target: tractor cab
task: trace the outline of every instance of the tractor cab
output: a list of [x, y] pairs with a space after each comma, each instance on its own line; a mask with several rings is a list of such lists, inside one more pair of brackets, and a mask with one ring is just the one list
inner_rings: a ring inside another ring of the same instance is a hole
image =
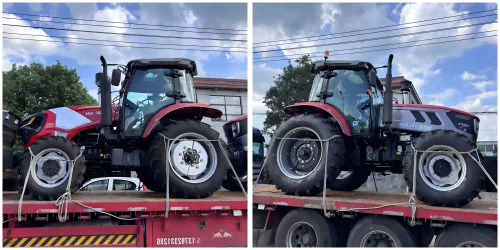
[[172, 105], [180, 103], [196, 103], [196, 95], [193, 80], [193, 76], [197, 76], [197, 71], [195, 62], [191, 60], [183, 58], [176, 58], [174, 59], [142, 59], [130, 61], [126, 66], [120, 65], [112, 72], [111, 84], [118, 87], [120, 83], [121, 74], [125, 75], [125, 79], [121, 83], [120, 94], [118, 98], [119, 114], [119, 134], [121, 139], [128, 138], [140, 138], [144, 133], [146, 128], [154, 116], [159, 112]]
[[311, 68], [311, 73], [315, 76], [309, 98], [308, 102], [320, 102], [333, 107], [345, 118], [352, 134], [356, 136], [370, 136], [370, 131], [375, 131], [380, 115], [380, 107], [383, 102], [383, 86], [376, 74], [376, 70], [371, 63], [359, 61], [349, 61], [325, 60], [314, 63]]

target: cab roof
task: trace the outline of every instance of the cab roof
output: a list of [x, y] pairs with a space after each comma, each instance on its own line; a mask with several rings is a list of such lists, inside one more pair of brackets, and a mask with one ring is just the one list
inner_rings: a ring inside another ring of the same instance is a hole
[[371, 64], [372, 63], [361, 61], [354, 61], [334, 60], [323, 60], [313, 63], [313, 64], [311, 68], [311, 72], [312, 74], [316, 74], [321, 71], [326, 69], [327, 68], [332, 70], [339, 69], [365, 70], [369, 70], [375, 67]]
[[197, 76], [197, 70], [195, 61], [189, 59], [183, 58], [157, 58], [153, 59], [140, 59], [132, 60], [127, 63], [127, 67], [138, 66], [175, 66], [180, 67], [189, 71], [190, 71], [193, 76]]

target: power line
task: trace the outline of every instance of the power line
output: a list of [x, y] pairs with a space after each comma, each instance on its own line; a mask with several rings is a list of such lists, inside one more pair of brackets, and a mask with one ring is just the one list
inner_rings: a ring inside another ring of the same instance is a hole
[[[480, 37], [461, 39], [449, 41], [439, 42], [433, 43], [421, 44], [406, 46], [394, 48], [381, 49], [379, 50], [363, 51], [347, 53], [337, 54], [332, 54], [329, 56], [342, 55], [355, 54], [360, 53], [364, 53], [381, 51], [392, 50], [405, 48], [416, 47], [420, 46], [437, 44], [454, 42], [461, 41], [476, 39], [496, 36], [498, 35], [492, 35], [488, 36]], [[291, 59], [276, 59], [274, 60], [254, 61], [252, 62], [254, 63], [269, 62], [274, 61], [278, 61], [289, 60]]]
[[478, 112], [469, 112], [467, 113], [478, 114], [497, 114], [497, 112], [495, 111], [480, 111]]
[[77, 32], [94, 33], [103, 34], [120, 35], [133, 36], [150, 37], [169, 38], [184, 39], [205, 40], [227, 41], [229, 41], [246, 42], [247, 40], [226, 39], [218, 38], [205, 38], [191, 37], [169, 36], [152, 35], [140, 34], [120, 33], [106, 32], [98, 31], [76, 30], [72, 29], [58, 28], [48, 27], [19, 25], [7, 24], [2, 24], [6, 26], [24, 27], [33, 28], [50, 29], [54, 30], [73, 31]]
[[[121, 41], [107, 40], [99, 39], [79, 38], [70, 37], [58, 36], [49, 36], [52, 38], [61, 38], [72, 39], [87, 40], [94, 41], [109, 42], [124, 43], [122, 42], [129, 43], [140, 44], [161, 45], [167, 45], [182, 46], [205, 47], [209, 47], [222, 48], [221, 46], [203, 45], [190, 45], [166, 43], [149, 43], [133, 42], [135, 41], [129, 42]], [[39, 35], [27, 34], [11, 32], [3, 32], [3, 34], [22, 35], [40, 37], [47, 37], [47, 35]], [[231, 49], [238, 48], [242, 49], [246, 49], [246, 47], [222, 47], [224, 48]]]
[[[265, 42], [254, 43], [254, 44], [271, 43], [275, 42], [286, 41], [294, 39], [299, 39], [310, 38], [327, 36], [334, 35], [350, 33], [363, 31], [377, 29], [392, 27], [410, 24], [418, 23], [437, 20], [455, 17], [473, 14], [483, 13], [486, 12], [495, 11], [498, 9], [491, 9], [493, 10], [488, 10], [458, 15], [445, 17], [438, 18], [425, 20], [406, 23], [393, 25], [383, 26], [374, 28], [370, 28], [358, 30], [343, 32], [333, 34], [329, 34], [314, 36], [302, 37], [294, 38], [279, 40], [273, 40]], [[468, 20], [466, 19], [459, 19], [462, 20]], [[432, 24], [427, 24], [430, 25]]]
[[[411, 28], [421, 27], [433, 25], [438, 24], [447, 23], [457, 21], [455, 20], [450, 20], [452, 21], [447, 21], [443, 22], [435, 23], [420, 25], [408, 27], [394, 29], [379, 31], [370, 32], [361, 34], [355, 34], [351, 35], [343, 36], [328, 38], [317, 39], [306, 41], [297, 41], [300, 42], [309, 42], [325, 40], [332, 39], [347, 38], [345, 37], [359, 36], [371, 34], [376, 34], [376, 33], [392, 31], [403, 30]], [[290, 42], [288, 43], [284, 43], [268, 45], [254, 46], [254, 48], [267, 47], [277, 46], [298, 43], [296, 42]], [[460, 20], [465, 20], [478, 18], [496, 15], [497, 14], [493, 14], [489, 15], [483, 16], [469, 18], [467, 19], [462, 19]]]
[[[341, 50], [334, 50], [337, 51], [348, 51], [358, 49], [363, 49], [370, 48], [387, 46], [394, 45], [410, 43], [421, 42], [421, 41], [434, 40], [446, 38], [456, 37], [460, 36], [473, 35], [498, 31], [496, 30], [493, 30], [489, 31], [479, 32], [466, 34], [449, 36], [432, 38], [405, 42], [388, 44], [371, 46], [360, 47], [356, 48], [352, 48]], [[311, 55], [314, 54], [324, 53], [324, 51], [319, 51], [317, 52], [306, 53], [292, 54], [293, 55], [273, 56], [261, 57], [258, 59], [267, 58], [273, 58], [288, 57], [307, 54]]]
[[277, 51], [290, 50], [308, 48], [314, 47], [325, 46], [344, 44], [359, 42], [370, 41], [387, 39], [392, 38], [402, 37], [411, 35], [415, 35], [435, 32], [449, 30], [457, 29], [476, 26], [487, 24], [497, 23], [494, 21], [492, 22], [488, 22], [475, 24], [465, 25], [454, 27], [438, 29], [416, 32], [390, 36], [384, 36], [364, 39], [347, 41], [327, 44], [322, 44], [306, 46], [302, 46], [289, 48], [283, 48], [270, 50], [253, 52], [253, 53], [257, 53], [270, 52]]
[[146, 49], [144, 48], [151, 49], [160, 49], [171, 50], [192, 51], [207, 51], [228, 52], [241, 52], [246, 53], [246, 51], [237, 51], [219, 50], [199, 49], [192, 49], [186, 48], [188, 49], [176, 48], [168, 48], [148, 47], [139, 47], [133, 46], [117, 45], [101, 44], [81, 43], [72, 42], [66, 41], [60, 41], [46, 40], [30, 39], [24, 38], [20, 38], [2, 37], [5, 39], [22, 40], [48, 42], [70, 43], [75, 44], [90, 45], [101, 46], [120, 47], [137, 48]]
[[201, 29], [221, 30], [238, 31], [248, 31], [246, 30], [227, 29], [215, 28], [208, 28], [194, 27], [180, 26], [164, 25], [144, 24], [135, 23], [121, 22], [116, 22], [100, 20], [92, 20], [88, 19], [70, 18], [64, 17], [50, 16], [36, 15], [32, 14], [20, 13], [15, 13], [3, 12], [3, 14], [7, 14], [20, 15], [28, 16], [47, 17], [60, 19], [71, 20], [87, 21], [96, 22], [112, 23], [121, 24], [131, 24], [138, 25], [155, 26], [159, 27], [180, 28]]
[[3, 17], [4, 19], [8, 19], [21, 20], [27, 21], [48, 22], [54, 23], [69, 24], [77, 25], [90, 26], [105, 27], [114, 28], [124, 28], [131, 29], [146, 30], [167, 31], [185, 33], [191, 33], [210, 34], [214, 34], [235, 35], [247, 35], [245, 34], [225, 33], [221, 33], [205, 31], [194, 31], [178, 30], [174, 30], [154, 29], [137, 27], [133, 27], [113, 26], [106, 25], [92, 24], [70, 23], [71, 22], [61, 22], [45, 20], [25, 19], [19, 18], [15, 18]]

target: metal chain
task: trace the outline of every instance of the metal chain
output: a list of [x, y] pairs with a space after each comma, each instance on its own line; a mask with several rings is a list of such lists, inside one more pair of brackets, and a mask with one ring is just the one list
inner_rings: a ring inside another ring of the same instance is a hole
[[206, 139], [189, 139], [183, 138], [182, 140], [179, 136], [173, 139], [166, 136], [160, 133], [157, 134], [164, 138], [165, 148], [167, 152], [166, 159], [166, 209], [165, 218], [169, 217], [169, 180], [169, 176], [170, 168], [169, 170], [170, 163], [169, 158], [170, 160], [171, 149], [170, 145], [172, 145], [171, 142], [182, 141], [193, 141], [213, 142], [217, 142], [223, 153], [240, 186], [240, 187], [248, 200], [248, 196], [234, 168], [225, 151], [225, 150], [220, 141], [220, 137], [217, 139], [212, 140]]

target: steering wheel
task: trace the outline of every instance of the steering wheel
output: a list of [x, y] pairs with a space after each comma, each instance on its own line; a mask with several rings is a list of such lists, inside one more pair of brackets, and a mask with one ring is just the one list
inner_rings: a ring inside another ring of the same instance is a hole
[[369, 119], [370, 117], [365, 114], [365, 109], [369, 107], [370, 105], [370, 99], [367, 99], [366, 101], [358, 103], [356, 106], [360, 112], [360, 114], [364, 117]]

